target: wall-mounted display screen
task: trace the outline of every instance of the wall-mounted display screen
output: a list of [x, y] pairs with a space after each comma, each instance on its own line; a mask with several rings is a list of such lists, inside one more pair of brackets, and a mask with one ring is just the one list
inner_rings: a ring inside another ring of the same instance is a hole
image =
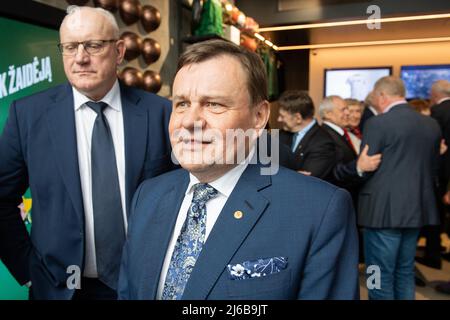
[[413, 99], [417, 98], [424, 99], [429, 99], [430, 89], [433, 83], [438, 80], [446, 80], [450, 81], [450, 64], [448, 65], [427, 65], [405, 66], [401, 66], [401, 77], [405, 84], [406, 90], [406, 99]]
[[392, 67], [370, 67], [368, 68], [353, 68], [325, 69], [324, 80], [324, 96], [337, 95], [343, 98], [352, 98], [363, 101], [372, 89], [376, 81], [382, 77], [391, 75], [392, 71]]

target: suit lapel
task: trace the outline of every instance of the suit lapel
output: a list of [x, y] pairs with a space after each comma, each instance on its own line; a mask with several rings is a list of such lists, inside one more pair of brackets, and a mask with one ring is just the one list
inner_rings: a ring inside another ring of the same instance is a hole
[[83, 224], [84, 218], [84, 213], [80, 179], [79, 170], [77, 145], [75, 121], [75, 113], [71, 86], [68, 83], [61, 91], [61, 92], [53, 97], [52, 102], [48, 107], [46, 115], [50, 138], [54, 156], [56, 160], [59, 171], [62, 177], [68, 193], [81, 224]]
[[299, 154], [305, 147], [308, 143], [310, 139], [314, 136], [315, 132], [318, 130], [318, 126], [316, 122], [311, 128], [305, 135], [298, 145], [296, 150], [295, 151], [296, 154]]
[[144, 274], [138, 294], [140, 298], [149, 300], [156, 299], [156, 296], [161, 272], [169, 243], [175, 226], [178, 215], [189, 181], [189, 176], [186, 171], [182, 181], [176, 180], [171, 190], [161, 198], [155, 211], [157, 214], [152, 222], [145, 244], [141, 247], [149, 249], [143, 254], [146, 254], [145, 263], [141, 268]]
[[349, 146], [349, 144], [344, 136], [338, 133], [332, 128], [326, 124], [324, 124], [324, 126], [328, 132], [333, 137], [334, 141], [341, 146], [341, 148], [347, 149], [347, 151], [353, 153], [351, 154], [357, 155], [356, 152], [350, 144]]
[[130, 205], [133, 193], [139, 182], [144, 163], [148, 136], [148, 118], [145, 109], [140, 109], [138, 105], [140, 97], [135, 94], [128, 88], [120, 84], [122, 104], [124, 128], [125, 160], [126, 197], [127, 211], [128, 215], [130, 211]]
[[[267, 207], [270, 202], [257, 191], [261, 190], [271, 184], [271, 180], [270, 176], [264, 176], [260, 174], [261, 165], [254, 165], [250, 164], [244, 172], [226, 203], [215, 224], [202, 250], [187, 284], [182, 299], [189, 300], [201, 300], [206, 299], [214, 285], [217, 281], [229, 262], [232, 258]], [[239, 210], [243, 212], [243, 216], [240, 220], [234, 217], [234, 212]]]

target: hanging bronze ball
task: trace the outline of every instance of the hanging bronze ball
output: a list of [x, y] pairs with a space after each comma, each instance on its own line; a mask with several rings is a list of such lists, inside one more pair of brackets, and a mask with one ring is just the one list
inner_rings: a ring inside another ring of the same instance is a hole
[[154, 31], [155, 30], [159, 27], [161, 20], [161, 15], [158, 9], [150, 5], [146, 5], [142, 7], [140, 19], [142, 25], [144, 29], [148, 32]]
[[146, 64], [150, 64], [158, 60], [160, 56], [161, 52], [161, 47], [159, 43], [153, 39], [149, 38], [145, 38], [142, 42], [141, 51], [142, 49], [142, 55], [144, 60]]
[[76, 5], [81, 6], [85, 5], [88, 1], [89, 0], [67, 0], [65, 1], [71, 5]]
[[119, 4], [119, 0], [93, 0], [94, 6], [96, 7], [100, 7], [113, 13], [117, 11]]
[[119, 12], [121, 17], [123, 21], [126, 25], [130, 25], [138, 21], [140, 16], [141, 6], [140, 2], [137, 0], [121, 0], [119, 7]]
[[143, 86], [144, 90], [154, 93], [156, 93], [161, 89], [162, 83], [160, 75], [156, 72], [151, 70], [148, 70], [144, 72], [143, 77]]
[[120, 39], [124, 40], [126, 49], [125, 54], [125, 59], [129, 61], [134, 59], [138, 57], [141, 54], [142, 40], [136, 33], [126, 31], [120, 37]]
[[143, 83], [143, 77], [142, 72], [137, 69], [133, 67], [127, 67], [122, 70], [119, 77], [126, 85], [136, 87], [142, 87]]

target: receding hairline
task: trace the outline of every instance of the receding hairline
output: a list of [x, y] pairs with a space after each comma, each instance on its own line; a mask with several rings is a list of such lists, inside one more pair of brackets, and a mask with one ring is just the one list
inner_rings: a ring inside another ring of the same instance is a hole
[[114, 16], [108, 11], [102, 8], [96, 7], [80, 6], [72, 5], [68, 6], [66, 11], [67, 13], [62, 22], [59, 29], [60, 35], [64, 27], [66, 28], [67, 23], [70, 19], [74, 19], [75, 15], [79, 15], [85, 12], [91, 13], [103, 18], [106, 23], [108, 32], [111, 32], [112, 36], [116, 39], [118, 39], [120, 35], [120, 31], [116, 20]]

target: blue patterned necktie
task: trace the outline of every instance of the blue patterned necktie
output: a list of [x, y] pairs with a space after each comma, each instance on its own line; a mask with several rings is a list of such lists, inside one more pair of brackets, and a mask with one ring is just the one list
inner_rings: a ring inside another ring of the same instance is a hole
[[206, 219], [206, 202], [211, 199], [217, 196], [218, 191], [208, 184], [203, 183], [194, 184], [194, 193], [191, 205], [188, 211], [187, 216], [177, 240], [171, 259], [164, 286], [162, 296], [162, 300], [179, 300], [182, 296], [187, 282], [193, 269], [205, 241]]

